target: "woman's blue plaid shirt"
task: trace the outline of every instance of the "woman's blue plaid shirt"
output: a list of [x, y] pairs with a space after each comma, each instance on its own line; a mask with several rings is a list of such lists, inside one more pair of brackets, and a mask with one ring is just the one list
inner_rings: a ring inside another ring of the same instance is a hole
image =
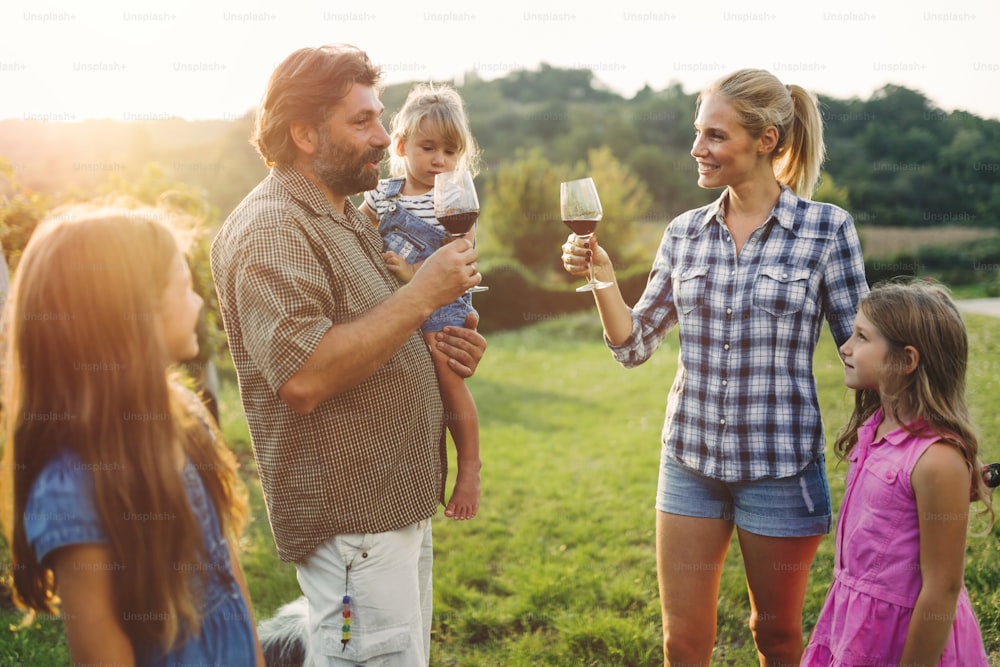
[[681, 463], [717, 480], [741, 481], [792, 476], [824, 453], [825, 440], [813, 372], [813, 356], [825, 318], [839, 347], [849, 337], [858, 302], [868, 291], [859, 239], [850, 214], [836, 206], [802, 199], [784, 187], [769, 219], [750, 236], [738, 255], [723, 218], [725, 193], [712, 204], [678, 216], [666, 228], [643, 295], [632, 310], [633, 332], [621, 347], [608, 344], [617, 360], [628, 368], [648, 360], [673, 325], [679, 325], [679, 367], [668, 399], [662, 441], [669, 454]]

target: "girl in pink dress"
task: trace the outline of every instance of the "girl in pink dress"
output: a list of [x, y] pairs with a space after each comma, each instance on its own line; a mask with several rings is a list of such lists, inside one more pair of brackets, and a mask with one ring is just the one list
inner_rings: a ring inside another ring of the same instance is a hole
[[988, 666], [977, 622], [964, 586], [964, 566], [970, 499], [984, 502], [984, 512], [993, 518], [989, 493], [980, 474], [977, 439], [972, 429], [964, 394], [968, 341], [962, 318], [945, 289], [925, 282], [880, 286], [861, 302], [851, 337], [840, 348], [847, 386], [856, 390], [855, 411], [836, 444], [838, 453], [850, 460], [845, 494], [837, 522], [834, 578], [801, 665], [948, 665], [964, 667]]

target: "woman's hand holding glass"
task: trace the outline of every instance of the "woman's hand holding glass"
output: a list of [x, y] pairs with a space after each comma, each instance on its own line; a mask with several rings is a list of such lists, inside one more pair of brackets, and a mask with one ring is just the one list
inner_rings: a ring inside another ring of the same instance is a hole
[[593, 268], [595, 277], [602, 282], [611, 282], [613, 277], [612, 261], [606, 251], [598, 244], [596, 234], [585, 237], [570, 233], [565, 243], [561, 246], [563, 267], [570, 275], [586, 277], [590, 276], [590, 269]]
[[[603, 210], [595, 184], [591, 176], [579, 179], [560, 183], [560, 211], [563, 222], [573, 231], [575, 236], [582, 240], [589, 239], [594, 233], [599, 222], [603, 216]], [[588, 275], [589, 279], [586, 285], [576, 288], [578, 292], [599, 290], [610, 287], [613, 283], [596, 280], [592, 269]]]

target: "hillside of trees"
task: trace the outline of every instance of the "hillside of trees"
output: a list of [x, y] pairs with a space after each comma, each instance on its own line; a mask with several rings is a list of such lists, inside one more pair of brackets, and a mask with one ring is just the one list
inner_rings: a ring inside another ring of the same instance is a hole
[[[487, 81], [469, 72], [458, 87], [467, 105], [473, 130], [482, 149], [482, 172], [477, 181], [483, 208], [479, 233], [487, 284], [509, 286], [518, 301], [507, 302], [498, 288], [480, 301], [489, 309], [523, 311], [525, 289], [564, 289], [573, 280], [559, 270], [557, 246], [567, 234], [558, 217], [558, 181], [592, 174], [604, 203], [605, 221], [598, 234], [621, 264], [623, 283], [633, 294], [640, 289], [663, 224], [682, 211], [712, 201], [719, 193], [697, 188], [694, 160], [689, 156], [696, 95], [677, 84], [658, 91], [647, 87], [628, 99], [606, 89], [590, 70], [543, 67]], [[900, 273], [930, 273], [953, 284], [983, 284], [1000, 291], [1000, 122], [961, 111], [944, 112], [919, 91], [889, 84], [864, 100], [821, 97], [828, 157], [816, 198], [848, 208], [861, 228], [914, 229], [979, 228], [983, 237], [948, 250], [932, 246], [868, 264], [870, 280]], [[0, 239], [11, 267], [38, 217], [55, 204], [110, 192], [143, 193], [142, 200], [155, 201], [157, 192], [182, 192], [187, 211], [199, 211], [208, 234], [267, 172], [249, 142], [254, 113], [250, 110], [241, 119], [191, 122], [180, 119], [129, 122], [93, 120], [69, 124], [22, 120], [0, 120]], [[389, 118], [401, 105], [411, 84], [388, 86], [381, 95]], [[537, 308], [543, 315], [561, 311], [563, 306], [542, 294]]]
[[[629, 100], [604, 89], [590, 71], [542, 67], [536, 71], [515, 71], [500, 79], [485, 81], [470, 73], [459, 88], [467, 104], [474, 132], [483, 150], [483, 184], [494, 178], [502, 164], [516, 160], [520, 152], [536, 149], [553, 165], [573, 165], [586, 160], [590, 151], [603, 147], [644, 182], [652, 201], [646, 217], [665, 220], [716, 195], [696, 188], [693, 161], [689, 155], [696, 94], [674, 86], [658, 92], [646, 87]], [[919, 92], [890, 84], [866, 100], [821, 98], [829, 154], [825, 169], [858, 221], [884, 226], [931, 226], [949, 223], [976, 226], [1000, 225], [1000, 123], [960, 111], [944, 113]], [[250, 110], [240, 120], [187, 122], [179, 119], [130, 122], [99, 120], [68, 124], [15, 120], [0, 121], [0, 154], [10, 162], [23, 185], [55, 196], [92, 189], [112, 175], [128, 179], [141, 173], [147, 163], [158, 162], [170, 177], [203, 190], [207, 200], [225, 216], [266, 171], [247, 141], [253, 121]], [[388, 86], [382, 96], [389, 115], [401, 105], [409, 85]]]

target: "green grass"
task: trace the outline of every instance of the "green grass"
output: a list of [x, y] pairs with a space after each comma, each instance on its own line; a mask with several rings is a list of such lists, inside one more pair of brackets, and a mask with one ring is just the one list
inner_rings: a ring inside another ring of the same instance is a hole
[[[659, 616], [654, 553], [654, 499], [662, 413], [676, 364], [676, 335], [644, 366], [628, 371], [615, 364], [601, 341], [599, 325], [593, 315], [549, 321], [526, 330], [493, 335], [482, 367], [470, 383], [480, 411], [484, 493], [478, 518], [467, 522], [447, 521], [440, 512], [435, 519], [435, 615], [432, 658], [434, 666], [655, 665], [661, 662]], [[233, 382], [227, 381], [222, 397], [223, 429], [242, 460], [252, 494], [254, 520], [246, 534], [242, 559], [258, 616], [264, 617], [299, 594], [293, 567], [277, 560], [249, 450], [249, 440]], [[983, 441], [984, 459], [999, 460], [1000, 404], [1000, 330], [993, 319], [971, 315], [967, 318], [973, 345], [968, 394]], [[749, 611], [738, 544], [734, 539], [725, 566], [720, 596], [717, 665], [756, 665], [756, 656], [746, 624]], [[969, 539], [966, 580], [990, 652], [1000, 660], [1000, 528], [988, 536]], [[41, 619], [28, 631], [0, 632], [0, 665], [53, 665], [67, 662], [59, 621]], [[816, 372], [828, 435], [832, 436], [851, 409], [830, 335], [826, 333], [817, 355]], [[832, 535], [825, 537], [812, 570], [804, 614], [807, 629], [816, 619], [832, 576]], [[828, 468], [835, 507], [840, 505], [846, 468], [829, 455]], [[17, 622], [17, 613], [0, 614], [5, 623]]]

